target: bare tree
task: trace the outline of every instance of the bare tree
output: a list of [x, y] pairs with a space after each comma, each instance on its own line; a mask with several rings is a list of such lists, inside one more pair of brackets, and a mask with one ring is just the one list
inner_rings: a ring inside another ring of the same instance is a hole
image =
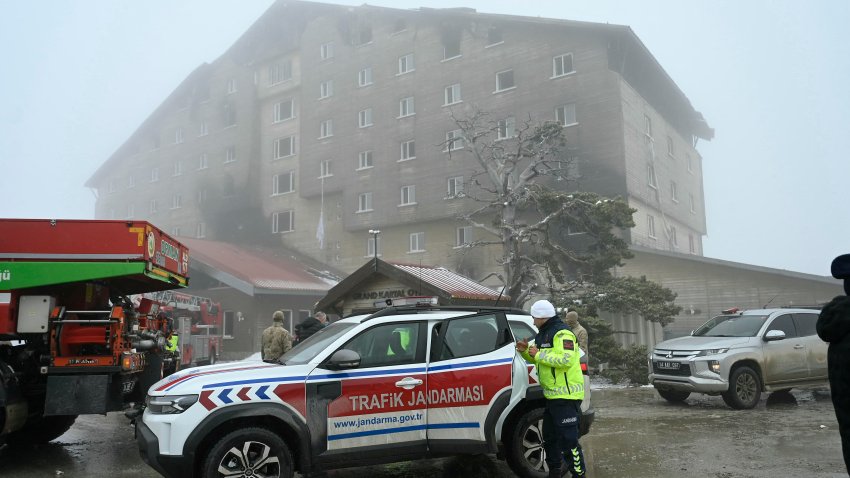
[[[556, 122], [535, 123], [530, 117], [518, 124], [511, 118], [492, 120], [487, 112], [475, 110], [465, 117], [452, 117], [458, 129], [448, 133], [442, 148], [451, 155], [450, 159], [471, 161], [472, 175], [465, 183], [463, 194], [470, 200], [471, 206], [461, 217], [477, 229], [487, 233], [464, 245], [468, 248], [483, 247], [501, 247], [500, 276], [512, 305], [520, 306], [536, 286], [546, 286], [550, 291], [561, 290], [564, 286], [573, 287], [585, 280], [607, 276], [610, 268], [630, 256], [627, 245], [618, 234], [620, 230], [634, 226], [631, 216], [634, 211], [624, 201], [604, 198], [593, 193], [574, 191], [577, 180], [574, 155], [565, 139], [562, 127]], [[566, 243], [555, 232], [564, 228], [578, 230], [585, 236], [584, 245], [579, 248]]]

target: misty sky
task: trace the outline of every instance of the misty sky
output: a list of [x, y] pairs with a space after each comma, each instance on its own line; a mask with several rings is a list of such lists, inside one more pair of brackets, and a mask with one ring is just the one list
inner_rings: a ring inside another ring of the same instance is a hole
[[[628, 0], [443, 1], [377, 0], [369, 4], [399, 8], [430, 7], [473, 7], [479, 11], [629, 25], [717, 132], [714, 141], [698, 143], [703, 159], [708, 234], [703, 245], [707, 257], [828, 276], [830, 260], [840, 253], [850, 253], [850, 211], [845, 210], [850, 174], [850, 1], [844, 0], [716, 0], [712, 1]], [[215, 60], [272, 4], [272, 0], [144, 0], [5, 0], [0, 7], [0, 217], [93, 218], [95, 196], [82, 185], [197, 65]], [[341, 1], [328, 3], [359, 5], [364, 2]]]

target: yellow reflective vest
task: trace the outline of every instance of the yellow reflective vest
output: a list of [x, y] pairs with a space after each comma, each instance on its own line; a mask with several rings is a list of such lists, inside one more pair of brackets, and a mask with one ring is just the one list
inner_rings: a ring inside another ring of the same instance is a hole
[[534, 340], [529, 342], [529, 348], [534, 344], [539, 350], [534, 358], [527, 351], [521, 352], [522, 357], [536, 366], [539, 383], [543, 389], [544, 397], [548, 399], [559, 399], [584, 400], [584, 378], [581, 369], [579, 348], [576, 337], [570, 329], [556, 317], [548, 320], [540, 330]]
[[178, 346], [179, 336], [176, 334], [172, 334], [170, 338], [168, 340], [166, 344], [166, 351], [171, 352], [175, 352], [178, 350]]

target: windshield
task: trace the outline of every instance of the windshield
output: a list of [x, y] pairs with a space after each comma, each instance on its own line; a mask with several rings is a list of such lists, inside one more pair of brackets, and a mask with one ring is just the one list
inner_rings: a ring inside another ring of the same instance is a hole
[[285, 353], [278, 362], [288, 365], [298, 365], [307, 363], [337, 339], [357, 324], [351, 323], [333, 323], [319, 331]]
[[727, 316], [718, 316], [711, 319], [694, 332], [693, 336], [718, 337], [752, 337], [756, 335], [764, 323], [768, 316], [766, 315], [729, 315]]

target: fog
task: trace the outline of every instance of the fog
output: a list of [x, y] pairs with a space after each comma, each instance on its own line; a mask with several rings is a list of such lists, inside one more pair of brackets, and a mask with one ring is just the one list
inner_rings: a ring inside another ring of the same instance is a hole
[[[488, 12], [629, 25], [717, 133], [714, 141], [698, 143], [703, 163], [708, 234], [703, 244], [707, 257], [828, 276], [831, 258], [850, 251], [850, 214], [843, 212], [845, 183], [850, 175], [846, 141], [850, 134], [850, 3], [845, 0], [796, 1], [790, 0], [676, 2], [661, 0], [632, 0], [442, 1], [376, 0], [369, 4], [398, 8], [431, 7], [469, 7]], [[193, 69], [220, 56], [273, 2], [269, 1], [190, 0], [186, 1], [148, 0], [141, 2], [102, 0], [33, 1], [13, 0], [4, 2], [0, 21], [0, 51], [2, 60], [0, 126], [0, 217], [93, 218], [95, 196], [83, 184]], [[340, 1], [332, 3], [358, 5], [363, 2]]]

